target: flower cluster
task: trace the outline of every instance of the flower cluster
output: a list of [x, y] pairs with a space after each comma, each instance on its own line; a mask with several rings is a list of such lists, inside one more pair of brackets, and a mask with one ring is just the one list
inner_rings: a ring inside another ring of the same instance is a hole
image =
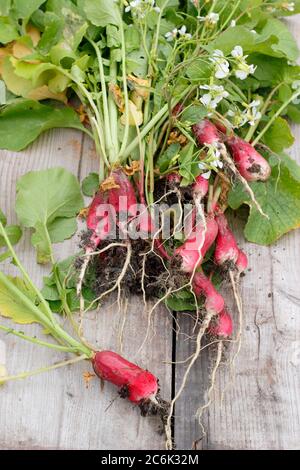
[[197, 17], [200, 22], [203, 22], [208, 26], [212, 27], [216, 25], [219, 21], [219, 14], [217, 13], [212, 12], [205, 16], [199, 16]]
[[[234, 72], [236, 77], [242, 80], [246, 79], [249, 75], [254, 73], [257, 68], [253, 65], [249, 65], [246, 60], [248, 56], [243, 54], [243, 50], [241, 46], [237, 46], [231, 51], [231, 55], [234, 60], [235, 67]], [[209, 60], [214, 64], [215, 68], [215, 78], [222, 79], [228, 77], [230, 74], [230, 66], [229, 62], [222, 51], [218, 49], [213, 51], [212, 56]]]
[[160, 9], [156, 4], [155, 0], [134, 0], [130, 2], [129, 1], [129, 5], [125, 7], [125, 12], [131, 12], [132, 16], [135, 18], [141, 19], [145, 18], [146, 14], [151, 11], [155, 11], [159, 13]]
[[231, 55], [235, 60], [236, 64], [235, 75], [238, 78], [242, 80], [246, 79], [250, 74], [254, 74], [256, 69], [256, 68], [253, 64], [249, 65], [246, 60], [248, 56], [246, 54], [244, 57], [243, 49], [241, 46], [237, 46], [232, 50]]
[[211, 111], [217, 108], [218, 104], [225, 98], [229, 97], [229, 93], [225, 90], [223, 86], [217, 85], [202, 85], [201, 84], [200, 89], [208, 91], [200, 98], [201, 103], [205, 106]]
[[290, 12], [294, 12], [295, 8], [295, 2], [284, 2], [280, 4], [280, 8], [283, 10], [289, 11]]
[[230, 65], [229, 63], [224, 56], [223, 52], [222, 51], [218, 49], [214, 51], [212, 56], [209, 60], [215, 65], [215, 77], [219, 79], [226, 78], [230, 73]]
[[187, 33], [187, 29], [185, 25], [184, 25], [179, 29], [175, 28], [171, 31], [166, 33], [165, 36], [165, 37], [169, 43], [170, 42], [178, 38], [178, 37], [189, 40], [190, 38], [191, 40], [192, 36], [190, 33]]
[[229, 110], [227, 114], [231, 119], [234, 128], [242, 127], [246, 124], [253, 126], [261, 119], [262, 115], [259, 109], [260, 105], [261, 107], [261, 102], [258, 100], [253, 100], [250, 104], [246, 104], [244, 109], [242, 112], [238, 107], [235, 111]]
[[218, 172], [218, 169], [223, 169], [224, 165], [221, 159], [221, 154], [220, 147], [218, 143], [214, 143], [206, 146], [207, 148], [206, 156], [206, 160], [204, 163], [203, 161], [198, 164], [199, 169], [204, 171], [204, 173], [202, 173], [202, 177], [206, 179], [209, 179], [213, 170]]

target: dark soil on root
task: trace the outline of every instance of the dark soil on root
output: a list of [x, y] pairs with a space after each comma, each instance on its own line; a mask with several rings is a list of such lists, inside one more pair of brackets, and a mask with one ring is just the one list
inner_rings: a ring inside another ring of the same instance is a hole
[[[168, 274], [160, 258], [155, 253], [148, 253], [151, 249], [151, 242], [147, 240], [130, 241], [132, 252], [130, 263], [122, 282], [121, 285], [123, 292], [127, 295], [131, 294], [142, 295], [143, 293], [142, 283], [143, 273], [143, 265], [144, 255], [147, 253], [145, 264], [144, 281], [144, 287], [146, 298], [160, 297], [164, 291]], [[126, 247], [121, 247], [117, 246], [110, 249], [102, 254], [94, 256], [88, 269], [87, 280], [96, 297], [98, 297], [113, 287], [121, 274], [126, 260], [127, 252]], [[110, 244], [110, 240], [100, 244], [99, 250]]]

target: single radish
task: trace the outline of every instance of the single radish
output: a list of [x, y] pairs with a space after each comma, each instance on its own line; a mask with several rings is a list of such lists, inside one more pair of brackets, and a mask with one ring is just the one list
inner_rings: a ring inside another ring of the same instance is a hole
[[218, 226], [218, 233], [216, 242], [215, 257], [215, 261], [217, 265], [222, 266], [226, 265], [227, 263], [231, 263], [232, 265], [236, 265], [240, 252], [240, 251], [235, 238], [232, 232], [229, 227], [226, 217], [223, 213], [219, 213], [216, 217], [216, 222]]
[[202, 295], [204, 295], [206, 300], [205, 301], [205, 308], [208, 313], [212, 312], [218, 314], [222, 312], [224, 308], [225, 304], [224, 300], [220, 293], [216, 289], [211, 281], [207, 278], [203, 272], [196, 272], [193, 278], [192, 283], [194, 292], [198, 298]]
[[197, 124], [193, 125], [192, 130], [196, 138], [198, 145], [201, 146], [214, 144], [222, 142], [221, 135], [217, 128], [216, 127], [213, 123], [206, 119]]
[[102, 240], [105, 240], [110, 232], [111, 224], [111, 213], [109, 209], [108, 202], [108, 195], [103, 193], [104, 192], [99, 191], [95, 196], [89, 208], [86, 221], [87, 227], [90, 232], [91, 232], [90, 241], [87, 248], [92, 250], [97, 247]]
[[231, 316], [225, 309], [221, 311], [221, 312], [213, 321], [209, 329], [209, 333], [221, 339], [226, 339], [231, 337], [233, 332], [233, 321]]
[[240, 274], [246, 271], [246, 270], [248, 266], [248, 258], [246, 254], [241, 250], [239, 250], [239, 253], [238, 258], [236, 262], [236, 266], [238, 271]]
[[259, 154], [251, 144], [236, 136], [231, 136], [233, 137], [228, 138], [226, 143], [229, 149], [241, 176], [245, 178], [248, 182], [259, 181], [265, 181], [269, 179], [271, 172], [271, 168], [269, 164], [263, 156]]
[[121, 396], [138, 405], [142, 405], [149, 401], [154, 401], [158, 393], [158, 380], [154, 375], [147, 371], [128, 361], [121, 356], [111, 351], [102, 351], [96, 353], [93, 359], [93, 365], [95, 372], [100, 378], [113, 384], [119, 387], [119, 392]]
[[127, 211], [128, 215], [132, 217], [136, 215], [137, 204], [137, 200], [134, 188], [128, 177], [120, 167], [119, 169], [112, 171], [111, 176], [114, 182], [119, 188], [112, 188], [108, 190], [109, 196], [109, 203], [113, 206], [117, 213], [120, 213], [120, 211]]
[[200, 265], [204, 258], [207, 252], [213, 244], [216, 239], [218, 232], [218, 226], [213, 216], [206, 216], [206, 229], [203, 223], [194, 228], [192, 232], [188, 237], [184, 244], [175, 250], [175, 254], [180, 257], [181, 257], [182, 261], [181, 269], [185, 272], [191, 273]]
[[200, 199], [203, 199], [207, 194], [209, 190], [209, 181], [201, 176], [198, 176], [193, 184], [193, 193], [194, 197], [196, 197]]

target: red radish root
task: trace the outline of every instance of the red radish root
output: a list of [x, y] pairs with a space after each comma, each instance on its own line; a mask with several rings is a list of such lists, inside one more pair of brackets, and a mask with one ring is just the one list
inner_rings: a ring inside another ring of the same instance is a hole
[[213, 123], [206, 119], [192, 127], [192, 130], [196, 138], [197, 142], [200, 146], [209, 145], [222, 142], [221, 135], [216, 127]]
[[251, 144], [238, 137], [234, 136], [227, 139], [227, 145], [230, 150], [232, 156], [240, 173], [248, 182], [259, 181], [266, 181], [269, 179], [271, 172], [271, 168], [269, 164], [266, 159], [259, 154]]
[[93, 359], [93, 364], [94, 370], [98, 377], [119, 387], [119, 393], [122, 398], [126, 398], [133, 403], [139, 406], [143, 415], [150, 414], [156, 414], [160, 405], [157, 399], [159, 390], [158, 383], [158, 379], [151, 373], [128, 361], [121, 356], [111, 351], [102, 351], [96, 353]]
[[201, 264], [207, 252], [213, 244], [217, 236], [218, 231], [218, 227], [214, 217], [207, 216], [205, 220], [205, 226], [202, 224], [194, 228], [192, 232], [183, 245], [175, 250], [175, 254], [179, 256], [182, 260], [181, 269], [185, 272], [189, 273], [193, 273], [196, 268]]
[[212, 335], [221, 339], [227, 339], [231, 337], [233, 333], [233, 321], [231, 315], [224, 309], [216, 318], [211, 325], [209, 329], [209, 333]]
[[215, 259], [216, 264], [222, 267], [228, 266], [229, 264], [229, 269], [236, 265], [236, 263], [239, 257], [240, 251], [237, 244], [236, 240], [232, 232], [229, 227], [225, 214], [221, 213], [216, 216], [216, 220], [218, 227], [218, 233], [216, 242]]
[[206, 299], [205, 304], [205, 308], [207, 312], [212, 312], [218, 314], [222, 312], [224, 308], [225, 304], [223, 297], [221, 296], [212, 283], [204, 274], [203, 272], [196, 272], [194, 276], [192, 281], [194, 293], [195, 293], [197, 297], [204, 295]]

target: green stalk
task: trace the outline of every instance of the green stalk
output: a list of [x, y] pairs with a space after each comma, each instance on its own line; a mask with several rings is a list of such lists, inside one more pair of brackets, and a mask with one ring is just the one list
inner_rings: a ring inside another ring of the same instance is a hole
[[48, 367], [43, 367], [30, 372], [25, 372], [11, 376], [3, 377], [0, 378], [0, 384], [2, 384], [6, 382], [21, 379], [25, 379], [25, 378], [40, 374], [41, 373], [46, 372], [60, 368], [69, 365], [80, 362], [87, 359], [86, 355], [81, 355], [81, 356], [65, 361], [58, 363]]
[[[169, 108], [167, 103], [148, 123], [149, 124], [145, 125], [141, 131], [140, 136], [141, 139], [144, 139], [154, 126], [158, 123], [163, 116], [167, 117]], [[122, 161], [127, 159], [130, 155], [133, 150], [139, 145], [139, 139], [137, 136], [127, 147], [123, 154], [123, 156]]]
[[[271, 92], [268, 97], [261, 111], [262, 117], [266, 113], [269, 106], [274, 95], [281, 86], [284, 83], [281, 83], [275, 87]], [[255, 125], [250, 127], [246, 136], [245, 139], [248, 143], [251, 140], [259, 125], [261, 121], [261, 119], [259, 119], [256, 123]]]
[[232, 11], [225, 22], [224, 23], [221, 27], [220, 33], [225, 28], [232, 19], [240, 5], [241, 1], [242, 0], [238, 0]]
[[36, 295], [45, 309], [45, 316], [47, 313], [47, 317], [51, 322], [55, 323], [53, 316], [48, 304], [42, 295], [40, 291], [35, 285], [32, 281], [16, 254], [12, 246], [4, 228], [0, 221], [0, 232], [5, 242], [7, 247], [11, 254], [17, 267], [18, 267], [23, 276], [23, 277]]
[[131, 152], [127, 153], [127, 148], [129, 133], [129, 99], [127, 85], [126, 61], [126, 51], [125, 36], [122, 17], [120, 23], [121, 40], [122, 46], [121, 50], [122, 56], [122, 68], [123, 90], [125, 106], [125, 117], [126, 119], [124, 132], [123, 139], [120, 151], [118, 157], [122, 161], [127, 159]]
[[0, 223], [0, 232], [10, 252], [17, 267], [18, 267], [28, 284], [35, 293], [46, 311], [43, 311], [34, 304], [33, 301], [24, 294], [0, 271], [0, 280], [14, 297], [22, 302], [33, 314], [41, 324], [51, 331], [54, 337], [64, 340], [68, 344], [77, 350], [87, 355], [87, 357], [91, 357], [92, 351], [74, 339], [66, 332], [62, 328], [55, 318], [46, 301], [39, 290], [32, 281], [17, 256], [9, 240], [1, 222]]
[[114, 148], [112, 140], [110, 122], [110, 117], [108, 104], [107, 89], [105, 78], [103, 61], [101, 53], [99, 48], [95, 42], [90, 39], [88, 40], [94, 48], [96, 53], [99, 68], [100, 80], [102, 92], [103, 107], [104, 121], [105, 134], [106, 146], [108, 153], [110, 162], [115, 162], [116, 158], [114, 151]]
[[13, 335], [32, 343], [52, 349], [54, 349], [63, 352], [76, 353], [77, 351], [75, 348], [67, 347], [54, 344], [37, 339], [39, 338], [31, 337], [26, 335], [22, 332], [19, 332], [11, 328], [0, 325], [0, 329], [8, 334], [13, 334]]
[[300, 96], [300, 90], [299, 90], [293, 94], [290, 98], [283, 103], [283, 104], [273, 116], [260, 133], [254, 140], [252, 143], [253, 146], [257, 145], [258, 143], [267, 131], [272, 125], [274, 122], [282, 113], [291, 102]]
[[[108, 103], [109, 108], [110, 124], [111, 132], [112, 144], [114, 148], [114, 159], [110, 161], [114, 164], [117, 160], [119, 151], [118, 126], [118, 110], [113, 96], [111, 92], [109, 92]], [[117, 84], [117, 63], [111, 59], [110, 64], [110, 82], [113, 86]]]

